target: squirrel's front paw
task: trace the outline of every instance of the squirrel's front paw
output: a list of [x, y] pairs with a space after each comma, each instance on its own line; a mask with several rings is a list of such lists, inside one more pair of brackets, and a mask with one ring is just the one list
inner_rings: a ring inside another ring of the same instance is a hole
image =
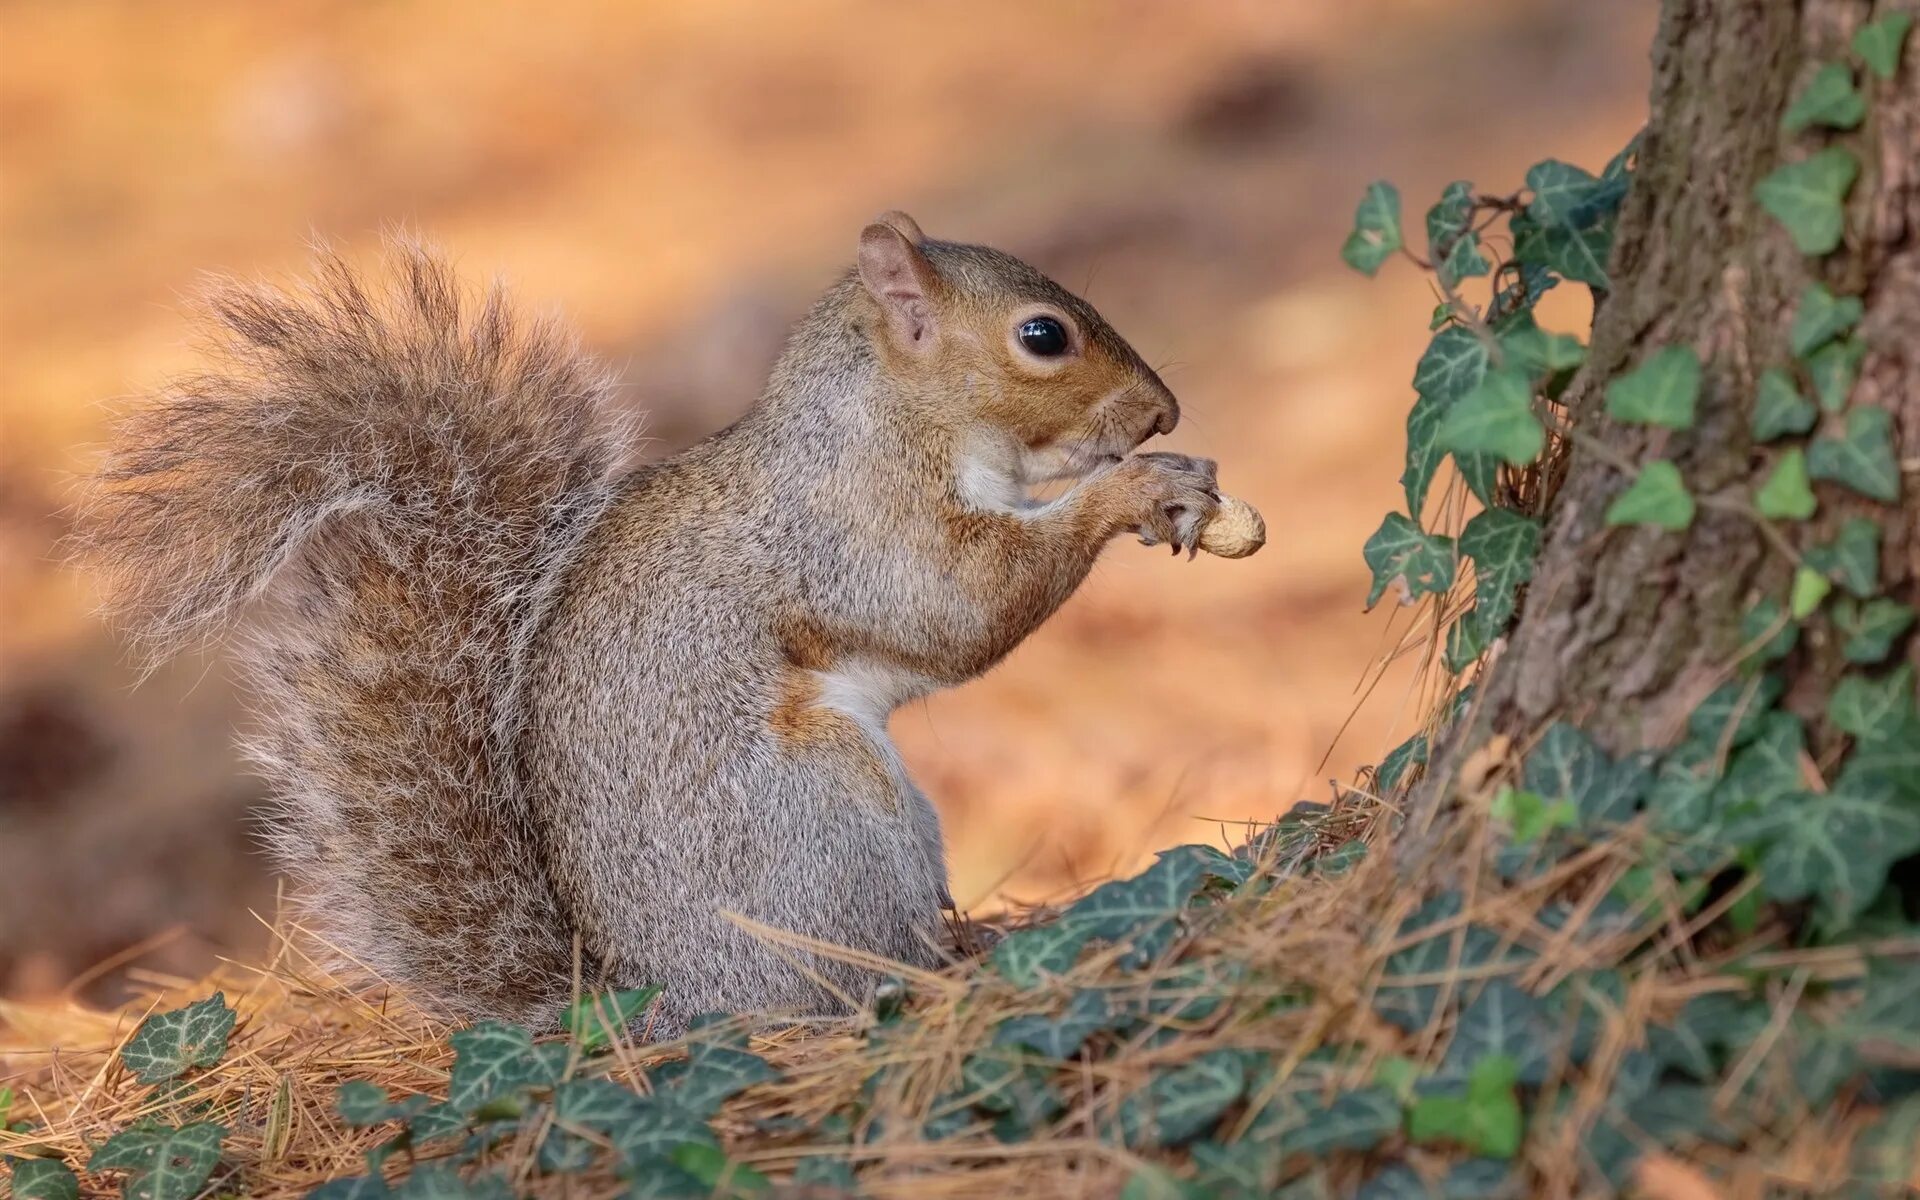
[[1123, 509], [1122, 528], [1137, 532], [1143, 545], [1170, 544], [1176, 554], [1184, 547], [1191, 557], [1198, 545], [1200, 531], [1217, 511], [1220, 503], [1214, 460], [1164, 452], [1149, 452], [1130, 456], [1114, 468], [1114, 483], [1121, 488]]

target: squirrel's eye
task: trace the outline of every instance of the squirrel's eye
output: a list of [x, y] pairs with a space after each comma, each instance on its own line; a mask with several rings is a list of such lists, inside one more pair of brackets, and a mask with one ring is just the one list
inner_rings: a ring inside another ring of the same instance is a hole
[[1042, 316], [1031, 319], [1023, 323], [1017, 331], [1018, 340], [1025, 349], [1039, 357], [1054, 357], [1064, 353], [1069, 348], [1069, 339], [1063, 325], [1055, 318]]

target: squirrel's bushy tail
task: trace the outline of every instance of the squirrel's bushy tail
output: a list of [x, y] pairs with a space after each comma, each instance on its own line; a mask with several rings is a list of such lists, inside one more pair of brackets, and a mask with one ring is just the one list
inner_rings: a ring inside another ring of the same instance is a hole
[[571, 921], [550, 885], [512, 762], [525, 657], [571, 558], [611, 500], [634, 439], [611, 399], [611, 380], [554, 326], [516, 322], [497, 287], [478, 302], [463, 295], [447, 265], [425, 249], [400, 244], [391, 251], [392, 284], [371, 290], [337, 257], [323, 254], [315, 281], [298, 293], [228, 283], [209, 297], [221, 353], [215, 370], [180, 381], [126, 420], [83, 508], [79, 550], [108, 573], [117, 611], [156, 650], [211, 636], [249, 609], [239, 656], [262, 704], [262, 727], [249, 746], [274, 790], [267, 836], [330, 940], [383, 977], [422, 988], [460, 1013], [550, 1023], [569, 990], [575, 958]]

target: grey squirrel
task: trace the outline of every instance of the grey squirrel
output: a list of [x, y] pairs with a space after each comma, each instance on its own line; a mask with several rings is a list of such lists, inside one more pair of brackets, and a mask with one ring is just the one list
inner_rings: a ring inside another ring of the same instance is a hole
[[[939, 819], [888, 739], [888, 715], [901, 704], [979, 675], [1008, 653], [1075, 591], [1110, 538], [1125, 531], [1190, 552], [1221, 505], [1212, 461], [1134, 448], [1174, 428], [1180, 408], [1158, 376], [1091, 306], [1014, 257], [983, 247], [929, 240], [905, 214], [889, 213], [862, 230], [855, 264], [800, 320], [757, 405], [726, 430], [658, 464], [640, 465], [610, 377], [555, 326], [518, 320], [497, 287], [475, 303], [435, 254], [407, 244], [393, 251], [394, 287], [376, 290], [332, 255], [302, 293], [226, 284], [209, 297], [225, 353], [211, 372], [182, 380], [124, 419], [83, 506], [79, 549], [107, 573], [113, 608], [151, 651], [209, 638], [244, 615], [248, 636], [235, 651], [263, 715], [249, 748], [272, 788], [267, 837], [330, 942], [381, 977], [429, 995], [457, 1014], [552, 1026], [576, 986], [665, 986], [651, 1029], [670, 1036], [702, 1010], [843, 1013], [871, 985], [871, 968], [758, 937], [728, 915], [889, 960], [937, 967], [941, 909], [950, 905]], [[1074, 480], [1058, 500], [1030, 502], [1029, 484]]]

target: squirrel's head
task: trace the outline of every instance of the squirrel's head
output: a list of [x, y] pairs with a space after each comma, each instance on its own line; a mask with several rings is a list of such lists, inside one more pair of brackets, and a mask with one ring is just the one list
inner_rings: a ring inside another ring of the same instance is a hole
[[1073, 477], [1125, 454], [1153, 434], [1171, 432], [1179, 418], [1178, 402], [1152, 369], [1087, 302], [1009, 254], [984, 247], [928, 240], [910, 216], [892, 211], [863, 229], [856, 272], [878, 318], [866, 324], [876, 353], [903, 389], [965, 433], [974, 432], [1016, 457], [1011, 465], [1021, 484]]

